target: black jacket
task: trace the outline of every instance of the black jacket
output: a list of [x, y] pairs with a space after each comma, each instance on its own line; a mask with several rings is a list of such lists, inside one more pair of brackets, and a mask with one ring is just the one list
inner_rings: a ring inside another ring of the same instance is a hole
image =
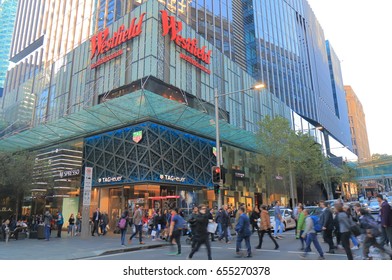
[[332, 230], [334, 226], [334, 222], [332, 213], [329, 208], [325, 208], [320, 216], [320, 224], [328, 230]]
[[189, 222], [192, 229], [193, 238], [196, 240], [203, 240], [207, 238], [209, 238], [209, 232], [208, 234], [207, 228], [209, 221], [208, 217], [208, 213], [204, 214], [199, 214], [192, 216]]

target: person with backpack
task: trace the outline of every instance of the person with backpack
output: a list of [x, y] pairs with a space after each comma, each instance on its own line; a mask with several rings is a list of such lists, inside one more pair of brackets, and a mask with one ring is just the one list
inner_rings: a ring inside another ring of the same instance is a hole
[[125, 247], [125, 238], [127, 230], [127, 226], [129, 222], [129, 212], [126, 208], [119, 219], [118, 225], [117, 225], [120, 230], [121, 237], [120, 238], [121, 242], [121, 246], [124, 247]]
[[381, 235], [381, 232], [380, 227], [376, 220], [365, 210], [360, 208], [357, 212], [360, 225], [361, 228], [364, 229], [366, 235], [363, 244], [363, 258], [366, 259], [371, 259], [371, 257], [369, 257], [370, 247], [372, 246], [389, 255], [392, 260], [392, 255], [391, 253], [386, 251], [382, 245], [377, 242], [376, 238]]
[[186, 222], [183, 217], [179, 214], [178, 208], [175, 208], [171, 210], [171, 219], [169, 233], [169, 240], [172, 245], [173, 245], [173, 239], [174, 239], [177, 245], [177, 252], [171, 252], [167, 254], [172, 255], [181, 255], [181, 238], [183, 229], [186, 227]]
[[300, 255], [301, 258], [305, 259], [310, 251], [311, 242], [312, 244], [312, 241], [314, 245], [319, 254], [318, 260], [323, 260], [325, 259], [323, 251], [321, 247], [317, 238], [317, 233], [321, 231], [322, 227], [319, 223], [319, 218], [316, 216], [310, 216], [308, 210], [304, 208], [303, 213], [305, 217], [305, 227], [304, 231], [301, 236], [305, 239], [306, 237], [306, 247], [303, 254]]

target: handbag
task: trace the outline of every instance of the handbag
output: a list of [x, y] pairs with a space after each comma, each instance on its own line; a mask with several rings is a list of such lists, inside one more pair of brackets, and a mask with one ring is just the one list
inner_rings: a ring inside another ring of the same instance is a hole
[[351, 233], [355, 236], [359, 236], [361, 234], [360, 229], [360, 227], [358, 225], [353, 223], [350, 227], [350, 229]]
[[213, 222], [209, 222], [207, 227], [207, 231], [210, 233], [215, 233], [215, 232], [217, 228], [217, 223]]

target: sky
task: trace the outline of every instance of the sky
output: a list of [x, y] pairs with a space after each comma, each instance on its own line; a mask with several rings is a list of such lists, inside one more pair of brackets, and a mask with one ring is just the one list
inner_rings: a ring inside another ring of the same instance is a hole
[[389, 123], [392, 119], [392, 84], [389, 84], [392, 80], [392, 0], [374, 0], [370, 1], [360, 0], [307, 0], [324, 30], [325, 39], [329, 40], [341, 63], [343, 79], [344, 84], [351, 86], [361, 102], [365, 113], [370, 150], [371, 154], [387, 154], [392, 155], [392, 127]]

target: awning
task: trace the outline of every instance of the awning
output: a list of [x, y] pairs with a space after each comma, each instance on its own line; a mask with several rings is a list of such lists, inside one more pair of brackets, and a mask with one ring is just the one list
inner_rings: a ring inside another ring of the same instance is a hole
[[[11, 152], [27, 149], [38, 149], [74, 139], [94, 135], [106, 131], [148, 120], [155, 121], [211, 139], [215, 139], [215, 124], [214, 117], [181, 103], [163, 97], [151, 92], [142, 89], [80, 111], [63, 117], [59, 120], [39, 125], [31, 129], [20, 132], [8, 137], [4, 137], [0, 139], [0, 150]], [[239, 128], [229, 124], [224, 120], [219, 120], [221, 142], [249, 150], [255, 151], [257, 147], [254, 133]]]

